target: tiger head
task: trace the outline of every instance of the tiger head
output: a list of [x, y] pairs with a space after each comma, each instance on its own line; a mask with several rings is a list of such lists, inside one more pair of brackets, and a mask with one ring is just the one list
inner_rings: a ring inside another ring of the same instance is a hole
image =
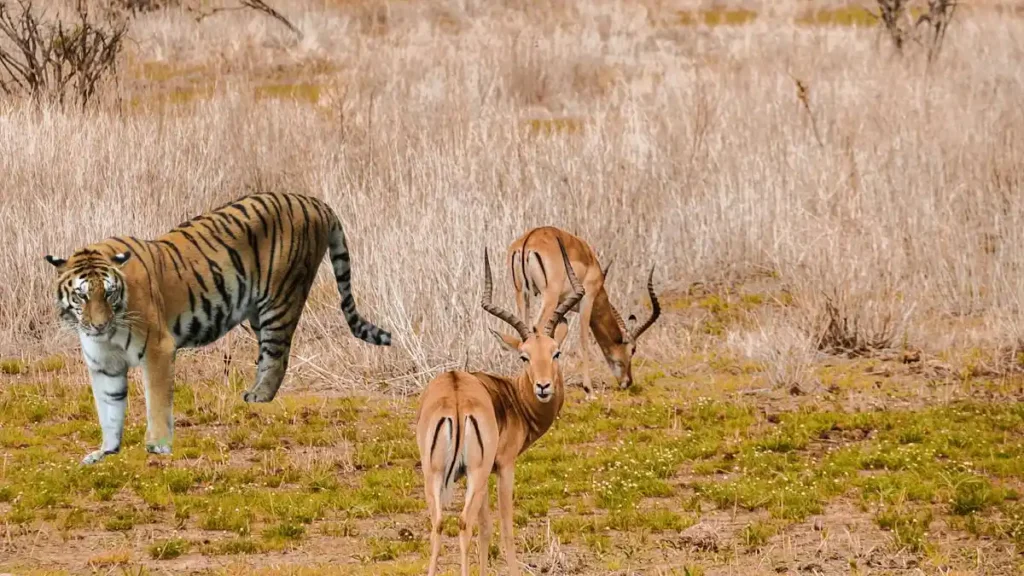
[[45, 256], [46, 261], [58, 269], [59, 275], [57, 283], [57, 305], [61, 322], [87, 336], [96, 337], [107, 335], [126, 322], [127, 306], [126, 280], [120, 268], [132, 257], [130, 252], [118, 253], [110, 256], [88, 248], [77, 251], [68, 259], [57, 258], [50, 255]]

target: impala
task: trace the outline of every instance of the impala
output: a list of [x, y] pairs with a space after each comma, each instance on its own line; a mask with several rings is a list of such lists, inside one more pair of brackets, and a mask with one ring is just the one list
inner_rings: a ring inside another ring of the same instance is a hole
[[510, 574], [520, 574], [514, 548], [512, 503], [515, 459], [548, 430], [558, 415], [564, 400], [564, 386], [559, 361], [559, 347], [568, 330], [563, 315], [584, 296], [584, 289], [574, 275], [563, 246], [562, 257], [573, 293], [554, 310], [543, 330], [530, 329], [522, 319], [492, 303], [492, 279], [488, 255], [485, 249], [483, 309], [515, 328], [519, 338], [492, 331], [505, 349], [518, 353], [524, 364], [522, 372], [514, 378], [481, 372], [450, 371], [435, 377], [421, 394], [417, 426], [417, 441], [420, 453], [428, 512], [432, 521], [429, 575], [435, 576], [441, 543], [442, 513], [456, 481], [464, 475], [467, 479], [465, 502], [459, 520], [462, 576], [468, 576], [468, 550], [474, 524], [479, 521], [478, 547], [480, 575], [486, 574], [489, 544], [493, 532], [489, 517], [488, 478], [493, 471], [497, 474], [498, 504], [502, 541]]
[[513, 242], [507, 249], [507, 264], [511, 270], [517, 308], [520, 317], [527, 318], [532, 298], [541, 297], [542, 305], [534, 326], [548, 319], [554, 310], [573, 293], [562, 267], [551, 265], [559, 261], [558, 246], [564, 246], [576, 275], [581, 279], [586, 295], [579, 304], [580, 324], [580, 344], [584, 367], [583, 387], [588, 399], [592, 398], [589, 358], [586, 348], [586, 330], [588, 326], [599, 346], [609, 367], [621, 388], [626, 388], [632, 384], [632, 360], [638, 339], [660, 316], [661, 308], [653, 288], [653, 265], [647, 281], [647, 288], [652, 304], [652, 312], [649, 318], [639, 326], [635, 326], [636, 316], [630, 315], [628, 327], [609, 299], [604, 286], [610, 264], [602, 269], [592, 248], [583, 240], [563, 230], [553, 227], [539, 227], [531, 230]]

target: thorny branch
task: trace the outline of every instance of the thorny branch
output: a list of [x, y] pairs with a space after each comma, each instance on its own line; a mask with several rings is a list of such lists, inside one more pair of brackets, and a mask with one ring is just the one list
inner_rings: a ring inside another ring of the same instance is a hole
[[205, 10], [196, 8], [188, 7], [187, 10], [196, 14], [196, 21], [200, 21], [206, 18], [222, 12], [235, 11], [247, 9], [255, 10], [276, 20], [284, 25], [300, 39], [303, 37], [302, 32], [290, 21], [285, 16], [262, 0], [239, 0], [241, 6], [220, 7], [210, 8]]

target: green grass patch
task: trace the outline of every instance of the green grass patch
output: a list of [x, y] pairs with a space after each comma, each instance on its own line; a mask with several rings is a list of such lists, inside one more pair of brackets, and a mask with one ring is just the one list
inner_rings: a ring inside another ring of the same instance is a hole
[[174, 538], [151, 544], [148, 548], [148, 552], [151, 558], [155, 560], [170, 560], [179, 557], [189, 552], [191, 546], [188, 541], [178, 538]]

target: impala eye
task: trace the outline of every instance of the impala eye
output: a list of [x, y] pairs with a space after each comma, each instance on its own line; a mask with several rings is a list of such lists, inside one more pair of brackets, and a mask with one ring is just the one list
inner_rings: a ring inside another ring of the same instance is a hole
[[556, 360], [560, 358], [561, 354], [561, 351], [559, 350], [554, 353], [553, 358], [554, 359]]
[[523, 362], [529, 362], [529, 357], [525, 355], [521, 355], [520, 358]]

